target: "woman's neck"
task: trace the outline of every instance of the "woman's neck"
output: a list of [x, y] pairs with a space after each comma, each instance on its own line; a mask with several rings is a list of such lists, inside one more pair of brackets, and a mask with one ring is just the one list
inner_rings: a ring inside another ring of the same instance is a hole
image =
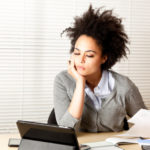
[[91, 88], [92, 92], [94, 89], [98, 84], [101, 79], [102, 75], [102, 71], [101, 70], [95, 74], [91, 75], [86, 77], [86, 81], [87, 85]]

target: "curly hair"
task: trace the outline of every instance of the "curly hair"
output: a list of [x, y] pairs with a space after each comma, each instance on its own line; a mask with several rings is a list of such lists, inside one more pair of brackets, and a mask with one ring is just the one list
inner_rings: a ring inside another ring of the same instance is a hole
[[101, 13], [101, 8], [94, 10], [90, 4], [89, 8], [81, 17], [77, 16], [74, 19], [73, 27], [66, 28], [62, 33], [67, 32], [66, 35], [70, 38], [71, 42], [71, 47], [70, 52], [71, 54], [74, 50], [74, 46], [76, 41], [80, 36], [84, 34], [85, 35], [90, 36], [95, 39], [97, 43], [102, 49], [102, 55], [108, 57], [107, 61], [103, 64], [102, 63], [101, 69], [104, 70], [110, 69], [112, 66], [124, 56], [127, 57], [127, 55], [126, 51], [129, 50], [127, 46], [128, 41], [128, 37], [124, 30], [124, 26], [122, 24], [122, 19], [117, 17], [113, 15], [113, 10], [106, 10], [102, 12]]

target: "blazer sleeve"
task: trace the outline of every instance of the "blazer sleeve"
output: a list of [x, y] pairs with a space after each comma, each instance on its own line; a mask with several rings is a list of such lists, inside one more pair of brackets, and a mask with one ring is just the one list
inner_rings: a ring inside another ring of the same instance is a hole
[[54, 90], [53, 92], [54, 96], [53, 94], [54, 102], [54, 106], [56, 118], [56, 120], [58, 124], [59, 125], [69, 127], [75, 128], [75, 126], [79, 120], [75, 118], [68, 112], [68, 108], [70, 104], [71, 101], [67, 93], [67, 88], [65, 87], [65, 83], [63, 82], [65, 82], [60, 75], [58, 75], [55, 77], [54, 84]]
[[135, 85], [136, 84], [133, 84], [127, 94], [126, 99], [126, 111], [128, 116], [131, 117], [139, 110], [143, 108], [144, 109], [146, 109], [146, 107], [144, 103], [141, 95], [138, 89]]

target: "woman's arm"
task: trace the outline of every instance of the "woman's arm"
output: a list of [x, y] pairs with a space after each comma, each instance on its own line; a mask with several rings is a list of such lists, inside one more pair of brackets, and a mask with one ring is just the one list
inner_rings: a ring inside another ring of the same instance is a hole
[[130, 118], [131, 117], [137, 112], [137, 111], [141, 109], [141, 108], [146, 109], [146, 107], [144, 103], [141, 95], [138, 89], [135, 85], [134, 83], [127, 94], [126, 99], [126, 111]]
[[84, 101], [84, 93], [85, 81], [84, 77], [80, 76], [76, 70], [74, 66], [74, 62], [73, 62], [69, 65], [68, 69], [68, 73], [76, 80], [76, 85], [74, 89], [74, 92], [71, 100], [70, 101], [70, 97], [68, 94], [67, 88], [72, 87], [72, 88], [75, 86], [69, 85], [71, 84], [75, 84], [71, 80], [67, 78], [67, 76], [63, 73], [58, 74], [55, 79], [54, 84], [54, 105], [56, 118], [58, 125], [60, 125], [70, 127], [75, 127], [75, 126], [79, 121], [80, 117], [81, 119], [83, 109]]
[[80, 119], [81, 118], [84, 104], [84, 88], [85, 84], [84, 86], [85, 83], [81, 81], [82, 82], [78, 81], [76, 83], [76, 87], [74, 92], [73, 97], [69, 106], [68, 110], [73, 117], [77, 119]]
[[54, 84], [53, 95], [54, 101], [55, 117], [56, 115], [57, 124], [63, 126], [70, 127], [74, 128], [75, 126], [79, 121], [79, 120], [75, 118], [68, 112], [68, 108], [70, 104], [70, 95], [68, 95], [68, 92], [71, 91], [67, 88], [72, 87], [72, 88], [75, 87], [69, 84], [75, 84], [72, 79], [71, 81], [66, 75], [66, 71], [65, 73], [64, 71], [60, 73], [55, 77]]
[[68, 72], [76, 81], [76, 86], [71, 102], [68, 109], [69, 112], [74, 118], [79, 119], [81, 118], [83, 110], [84, 102], [84, 94], [85, 82], [85, 78], [78, 73], [75, 67], [74, 59], [73, 55], [71, 58], [71, 62], [69, 63]]

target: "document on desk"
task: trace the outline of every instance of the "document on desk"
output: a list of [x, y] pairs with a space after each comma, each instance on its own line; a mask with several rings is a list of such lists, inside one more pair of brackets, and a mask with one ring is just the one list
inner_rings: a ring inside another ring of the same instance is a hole
[[138, 142], [140, 145], [149, 145], [150, 147], [150, 139], [139, 139]]
[[142, 109], [140, 109], [133, 117], [128, 120], [129, 123], [138, 124], [145, 123], [149, 125], [150, 125], [150, 110]]
[[88, 143], [84, 143], [84, 145], [87, 145], [91, 147], [91, 149], [89, 150], [124, 150], [114, 145], [113, 143], [105, 141], [100, 141], [102, 142], [94, 142]]
[[92, 148], [89, 150], [123, 150], [123, 149], [115, 146], [111, 146], [109, 147], [98, 147]]
[[118, 136], [131, 137], [137, 137], [150, 138], [150, 110], [142, 109], [140, 109], [132, 118], [127, 121], [134, 124], [125, 134], [118, 135]]
[[114, 137], [110, 137], [112, 138], [107, 138], [106, 141], [109, 142], [113, 143], [115, 145], [130, 144], [134, 144], [139, 142], [137, 141], [141, 139], [142, 138], [122, 138]]

